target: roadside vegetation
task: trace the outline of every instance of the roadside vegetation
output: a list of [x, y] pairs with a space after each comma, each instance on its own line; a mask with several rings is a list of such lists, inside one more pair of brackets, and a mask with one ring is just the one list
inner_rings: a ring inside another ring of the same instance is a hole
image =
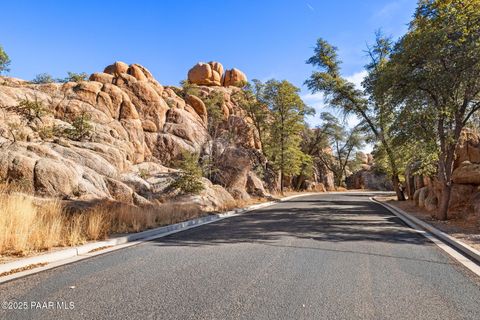
[[136, 232], [156, 227], [175, 223], [198, 217], [204, 214], [196, 204], [175, 203], [164, 203], [156, 206], [140, 207], [131, 205], [107, 202], [82, 210], [72, 210], [67, 203], [58, 200], [34, 198], [19, 184], [4, 183], [0, 185], [0, 206], [2, 210], [0, 217], [0, 256], [22, 256], [34, 252], [47, 250], [54, 247], [79, 245], [88, 241], [104, 239], [112, 234]]

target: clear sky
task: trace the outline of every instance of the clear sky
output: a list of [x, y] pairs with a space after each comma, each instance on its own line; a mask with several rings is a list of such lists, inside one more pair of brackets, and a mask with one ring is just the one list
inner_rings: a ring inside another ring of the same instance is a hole
[[55, 77], [65, 77], [67, 71], [94, 73], [102, 70], [107, 65], [118, 60], [130, 63], [138, 63], [146, 66], [163, 85], [176, 85], [185, 78], [189, 68], [199, 61], [219, 61], [227, 68], [237, 67], [246, 73], [249, 79], [267, 80], [271, 78], [287, 79], [302, 89], [302, 94], [307, 103], [321, 110], [321, 97], [309, 95], [303, 83], [313, 69], [304, 62], [310, 57], [317, 38], [322, 37], [339, 48], [339, 53], [343, 63], [343, 74], [358, 82], [366, 59], [365, 52], [366, 44], [373, 41], [375, 31], [379, 29], [396, 38], [405, 32], [416, 5], [416, 0], [277, 0], [159, 1], [106, 1], [84, 0], [80, 1], [44, 0], [40, 1], [2, 0], [0, 26], [0, 43], [12, 60], [10, 76], [31, 80], [37, 74], [46, 72]]

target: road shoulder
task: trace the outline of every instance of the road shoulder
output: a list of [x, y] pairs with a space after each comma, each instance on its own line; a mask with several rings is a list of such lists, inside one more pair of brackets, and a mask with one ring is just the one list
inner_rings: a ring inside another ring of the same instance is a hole
[[463, 265], [475, 274], [480, 277], [480, 251], [466, 244], [452, 236], [441, 231], [424, 221], [417, 218], [403, 210], [397, 207], [392, 205], [385, 201], [381, 201], [372, 196], [371, 200], [383, 206], [409, 226], [411, 227], [431, 241], [457, 261]]

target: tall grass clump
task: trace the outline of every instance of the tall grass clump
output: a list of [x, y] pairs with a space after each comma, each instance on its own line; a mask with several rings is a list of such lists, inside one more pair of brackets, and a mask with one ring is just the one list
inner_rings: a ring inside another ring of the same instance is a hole
[[67, 209], [60, 200], [50, 199], [39, 199], [29, 195], [24, 188], [5, 183], [0, 185], [0, 256], [22, 256], [35, 252], [42, 251], [61, 246], [72, 246], [82, 244], [90, 240], [101, 240], [112, 234], [135, 232], [179, 222], [198, 217], [204, 214], [198, 205], [193, 203], [165, 203], [154, 206], [141, 207], [125, 204], [106, 202], [88, 209], [80, 210]]

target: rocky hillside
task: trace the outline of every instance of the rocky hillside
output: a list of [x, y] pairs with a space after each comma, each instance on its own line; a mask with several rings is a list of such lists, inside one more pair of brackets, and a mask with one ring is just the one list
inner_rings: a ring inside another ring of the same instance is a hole
[[[198, 85], [199, 95], [190, 95], [184, 88], [162, 86], [144, 66], [116, 62], [101, 72], [92, 74], [88, 81], [60, 83], [34, 84], [14, 78], [0, 77], [0, 180], [14, 181], [39, 196], [86, 200], [97, 199], [108, 199], [141, 205], [161, 201], [177, 172], [173, 165], [181, 156], [183, 151], [195, 152], [203, 156], [214, 154], [216, 170], [211, 180], [203, 179], [205, 189], [200, 195], [188, 200], [200, 201], [205, 210], [215, 210], [234, 198], [247, 199], [252, 195], [267, 196], [266, 184], [255, 173], [255, 169], [265, 163], [257, 132], [243, 109], [235, 103], [231, 97], [246, 81], [246, 76], [237, 69], [223, 71], [223, 66], [219, 62], [199, 63], [188, 72], [189, 82]], [[208, 115], [204, 100], [215, 94], [222, 97], [220, 132], [213, 138], [208, 131]]]

